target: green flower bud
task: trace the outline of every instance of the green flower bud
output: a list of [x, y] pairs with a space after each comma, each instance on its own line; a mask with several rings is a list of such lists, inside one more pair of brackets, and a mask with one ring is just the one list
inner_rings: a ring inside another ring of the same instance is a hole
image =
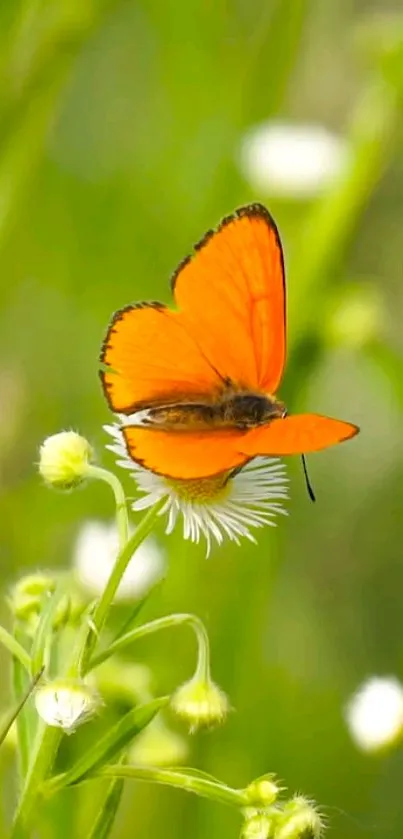
[[276, 780], [276, 776], [271, 773], [260, 777], [254, 781], [246, 788], [245, 793], [251, 805], [258, 807], [262, 807], [269, 806], [275, 802], [280, 793], [284, 791], [284, 787], [279, 786]]
[[93, 454], [91, 447], [87, 440], [73, 431], [64, 431], [46, 438], [40, 449], [39, 472], [48, 484], [58, 489], [67, 490], [74, 488], [86, 478]]
[[198, 729], [218, 725], [223, 723], [229, 711], [229, 702], [223, 691], [211, 680], [201, 679], [196, 675], [189, 681], [180, 686], [172, 697], [171, 704], [172, 710], [188, 724], [192, 733]]
[[254, 813], [253, 815], [246, 819], [242, 828], [240, 839], [268, 839], [273, 836], [273, 821], [271, 817], [264, 813]]
[[302, 796], [295, 796], [284, 805], [283, 811], [279, 817], [276, 826], [275, 835], [275, 839], [320, 839], [323, 833], [323, 820], [313, 802]]
[[36, 574], [29, 575], [18, 580], [11, 590], [8, 599], [9, 605], [12, 612], [16, 619], [26, 624], [31, 624], [34, 628], [37, 622], [38, 616], [43, 606], [44, 599], [49, 596], [54, 592], [56, 585], [55, 580], [46, 573], [39, 572]]

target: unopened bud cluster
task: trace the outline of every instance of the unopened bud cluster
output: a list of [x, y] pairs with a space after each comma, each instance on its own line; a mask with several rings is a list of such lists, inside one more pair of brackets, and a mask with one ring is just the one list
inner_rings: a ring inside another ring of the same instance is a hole
[[[45, 572], [39, 572], [20, 578], [8, 594], [8, 603], [13, 615], [18, 622], [24, 625], [24, 629], [29, 635], [35, 633], [42, 610], [48, 599], [54, 594], [56, 587], [56, 579]], [[68, 624], [75, 624], [86, 605], [75, 591], [66, 591], [65, 595], [61, 598], [53, 617], [52, 629], [57, 630]]]
[[323, 833], [323, 820], [315, 804], [303, 796], [296, 796], [284, 802], [278, 800], [278, 796], [282, 789], [276, 782], [274, 776], [270, 775], [253, 782], [244, 792], [247, 798], [253, 803], [254, 807], [247, 808], [241, 834], [241, 839], [320, 839]]

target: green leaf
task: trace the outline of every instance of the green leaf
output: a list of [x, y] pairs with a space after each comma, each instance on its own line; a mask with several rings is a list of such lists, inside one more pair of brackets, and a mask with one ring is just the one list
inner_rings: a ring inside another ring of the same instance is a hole
[[117, 778], [112, 780], [106, 795], [104, 802], [92, 828], [87, 839], [107, 839], [114, 824], [121, 798], [124, 786], [124, 778]]
[[59, 585], [51, 596], [47, 599], [43, 608], [35, 634], [31, 652], [32, 658], [31, 668], [33, 673], [37, 672], [44, 666], [46, 653], [47, 648], [53, 632], [53, 622], [58, 607], [63, 596], [66, 596], [65, 585]]
[[[29, 702], [22, 708], [21, 712], [17, 715], [18, 767], [20, 779], [25, 778], [28, 768], [37, 725], [37, 715], [34, 709]], [[31, 672], [31, 660], [28, 656], [28, 661], [24, 664], [20, 657], [13, 657], [12, 678], [13, 694], [16, 705], [29, 689], [30, 683], [29, 673]], [[25, 652], [23, 645], [27, 640], [23, 630], [17, 623], [14, 628], [14, 635], [12, 636]]]
[[128, 765], [106, 765], [99, 770], [99, 777], [123, 778], [160, 784], [178, 788], [184, 791], [217, 801], [227, 805], [243, 808], [250, 803], [244, 791], [231, 788], [218, 781], [213, 781], [203, 777], [203, 773], [198, 773], [195, 769], [185, 770], [144, 766]]
[[43, 672], [43, 669], [37, 673], [31, 682], [21, 699], [15, 704], [11, 710], [6, 713], [0, 725], [0, 745], [2, 744], [15, 719], [16, 719], [23, 708], [27, 700], [34, 690]]
[[135, 708], [130, 711], [114, 726], [66, 772], [50, 780], [45, 786], [47, 792], [54, 792], [66, 786], [75, 784], [84, 780], [122, 751], [151, 721], [161, 708], [168, 704], [170, 697], [160, 697], [148, 703]]
[[28, 653], [19, 641], [2, 626], [0, 624], [0, 643], [18, 660], [29, 674], [31, 671], [31, 659]]
[[208, 773], [198, 769], [191, 767], [175, 766], [175, 771], [195, 778], [200, 778], [211, 782], [217, 784], [222, 785], [221, 781], [212, 775]]
[[160, 579], [152, 586], [144, 596], [135, 605], [129, 615], [113, 638], [113, 642], [118, 640], [132, 629], [137, 624], [137, 620], [142, 610], [147, 603], [164, 581], [163, 579]]

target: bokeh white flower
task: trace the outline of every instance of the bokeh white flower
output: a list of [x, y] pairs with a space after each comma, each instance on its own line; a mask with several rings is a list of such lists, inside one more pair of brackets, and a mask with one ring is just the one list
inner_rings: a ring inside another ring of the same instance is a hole
[[258, 457], [246, 464], [241, 470], [196, 480], [176, 480], [157, 475], [139, 465], [128, 456], [120, 426], [116, 424], [105, 426], [105, 430], [113, 437], [113, 444], [107, 447], [118, 456], [117, 464], [130, 470], [142, 496], [132, 504], [135, 511], [144, 510], [153, 506], [162, 499], [167, 499], [158, 514], [167, 516], [166, 533], [171, 533], [181, 516], [183, 518], [183, 538], [197, 543], [204, 537], [207, 544], [207, 556], [214, 540], [220, 546], [226, 537], [238, 545], [243, 537], [252, 542], [257, 542], [250, 529], [269, 525], [274, 526], [277, 514], [288, 514], [281, 502], [288, 498], [286, 472], [284, 464], [277, 458]]
[[256, 192], [269, 195], [294, 199], [310, 198], [323, 191], [336, 180], [345, 167], [348, 160], [348, 147], [345, 141], [320, 124], [306, 124], [289, 121], [267, 121], [249, 129], [242, 139], [239, 154], [239, 163], [242, 174]]
[[[115, 524], [94, 520], [90, 520], [84, 523], [78, 534], [74, 550], [73, 563], [78, 584], [92, 594], [97, 595], [102, 593], [109, 578], [119, 550], [119, 543], [118, 534]], [[122, 578], [115, 596], [116, 600], [138, 599], [144, 596], [153, 585], [164, 576], [166, 564], [164, 553], [153, 537], [148, 537], [139, 547], [130, 561]]]
[[393, 745], [403, 735], [403, 686], [399, 680], [393, 676], [387, 677], [372, 677], [365, 682], [352, 697], [345, 708], [345, 717], [351, 737], [359, 748], [365, 751], [377, 751]]

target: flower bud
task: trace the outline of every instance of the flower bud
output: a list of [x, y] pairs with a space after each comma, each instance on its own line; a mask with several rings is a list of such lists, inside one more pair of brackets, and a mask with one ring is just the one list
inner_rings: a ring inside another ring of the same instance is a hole
[[272, 835], [272, 829], [273, 821], [266, 813], [255, 813], [251, 817], [247, 818], [244, 823], [241, 831], [241, 835], [240, 839], [269, 839]]
[[82, 683], [66, 679], [58, 679], [39, 688], [35, 694], [35, 704], [37, 712], [47, 725], [62, 728], [66, 734], [71, 734], [82, 724], [86, 722], [95, 714], [99, 707], [101, 701], [97, 693], [86, 685]]
[[284, 788], [278, 785], [274, 774], [267, 774], [255, 780], [246, 788], [245, 793], [251, 805], [257, 807], [262, 807], [269, 806], [275, 802], [279, 794], [284, 791]]
[[171, 700], [171, 707], [176, 714], [189, 724], [191, 733], [200, 728], [223, 724], [229, 710], [229, 702], [224, 692], [211, 680], [201, 679], [196, 676], [178, 688]]
[[286, 803], [276, 823], [275, 839], [318, 839], [322, 836], [323, 830], [323, 821], [317, 809], [313, 803], [303, 796], [295, 796]]
[[26, 595], [35, 597], [41, 597], [44, 595], [52, 593], [55, 591], [56, 585], [55, 579], [48, 574], [42, 572], [39, 572], [25, 576], [16, 582], [14, 589], [15, 596], [22, 595]]
[[18, 580], [11, 590], [8, 599], [10, 608], [15, 618], [30, 627], [35, 628], [39, 614], [43, 606], [44, 599], [52, 594], [56, 587], [55, 580], [49, 575], [45, 573], [39, 572], [38, 573], [29, 575]]
[[46, 438], [40, 449], [39, 472], [46, 482], [56, 488], [64, 490], [72, 489], [83, 481], [87, 475], [93, 453], [90, 445], [85, 438], [73, 431], [64, 431]]

